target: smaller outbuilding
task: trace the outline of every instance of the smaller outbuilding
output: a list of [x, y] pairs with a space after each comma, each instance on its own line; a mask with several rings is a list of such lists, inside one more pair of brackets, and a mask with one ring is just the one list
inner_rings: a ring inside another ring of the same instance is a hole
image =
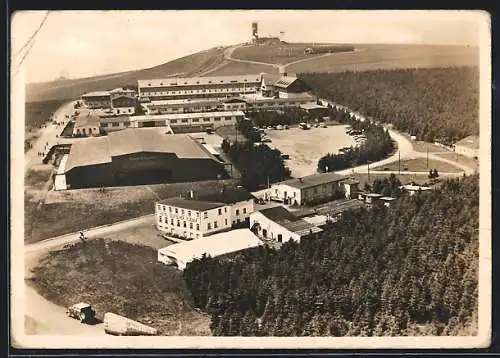
[[238, 229], [232, 231], [215, 234], [207, 238], [202, 238], [171, 245], [158, 250], [158, 261], [168, 265], [174, 265], [180, 270], [184, 270], [189, 262], [203, 257], [204, 255], [212, 257], [217, 257], [256, 247], [264, 243], [248, 229]]
[[469, 136], [465, 138], [454, 144], [453, 148], [456, 153], [472, 158], [477, 159], [479, 156], [479, 137], [477, 136]]
[[409, 193], [411, 195], [413, 195], [417, 193], [427, 191], [432, 189], [430, 187], [415, 185], [407, 184], [409, 185], [405, 185], [398, 187], [402, 190]]
[[264, 241], [276, 242], [280, 243], [292, 240], [298, 242], [302, 239], [307, 237], [311, 237], [323, 231], [323, 230], [314, 224], [308, 222], [303, 219], [296, 216], [291, 212], [281, 206], [277, 206], [254, 212], [250, 215], [250, 227], [253, 232]]
[[75, 118], [75, 124], [73, 130], [73, 136], [100, 136], [100, 117], [89, 114], [85, 115], [80, 115]]

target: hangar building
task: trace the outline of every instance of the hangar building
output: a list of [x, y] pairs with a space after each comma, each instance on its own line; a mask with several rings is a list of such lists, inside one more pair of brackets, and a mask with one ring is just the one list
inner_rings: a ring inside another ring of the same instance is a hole
[[91, 138], [73, 144], [64, 168], [68, 188], [75, 188], [136, 185], [158, 183], [188, 181], [212, 180], [228, 177], [223, 163], [214, 157], [203, 145], [193, 138], [186, 134], [169, 135], [163, 134], [154, 128], [138, 129], [128, 129], [111, 133], [107, 136]]

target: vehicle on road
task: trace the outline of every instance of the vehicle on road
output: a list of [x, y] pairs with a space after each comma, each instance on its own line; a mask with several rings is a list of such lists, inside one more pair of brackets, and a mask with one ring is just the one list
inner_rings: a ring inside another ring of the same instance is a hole
[[80, 320], [81, 323], [85, 323], [88, 324], [94, 321], [96, 312], [93, 309], [90, 304], [82, 302], [81, 302], [72, 306], [67, 309], [66, 313], [69, 317]]
[[322, 123], [321, 126], [321, 128], [327, 128], [327, 124], [326, 123]]
[[304, 129], [302, 130], [307, 130], [311, 128], [311, 125], [304, 122], [300, 122], [302, 123], [299, 123], [299, 128]]
[[284, 127], [285, 130], [289, 129], [289, 127], [290, 126], [286, 125]]
[[215, 132], [213, 128], [207, 128], [206, 131], [207, 134], [214, 134], [214, 132]]

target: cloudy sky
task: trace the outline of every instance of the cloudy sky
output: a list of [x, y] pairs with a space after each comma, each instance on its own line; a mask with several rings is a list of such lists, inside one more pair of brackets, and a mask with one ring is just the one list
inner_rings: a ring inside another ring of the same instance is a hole
[[[151, 67], [185, 55], [217, 46], [229, 45], [251, 41], [251, 21], [259, 21], [259, 35], [278, 35], [280, 31], [285, 31], [285, 40], [294, 42], [379, 43], [401, 43], [478, 45], [478, 20], [482, 13], [463, 12], [425, 11], [410, 12], [352, 11], [203, 11], [51, 11], [29, 50], [24, 62], [28, 82], [48, 81], [62, 75], [71, 78], [77, 78]], [[16, 12], [12, 24], [12, 50], [14, 67], [19, 63], [25, 52], [20, 50], [39, 26], [46, 13], [45, 11]]]

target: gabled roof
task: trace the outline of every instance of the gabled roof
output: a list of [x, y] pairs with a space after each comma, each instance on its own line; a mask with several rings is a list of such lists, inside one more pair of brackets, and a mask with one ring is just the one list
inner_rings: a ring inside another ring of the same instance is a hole
[[158, 202], [161, 204], [167, 205], [184, 209], [196, 211], [204, 211], [226, 206], [228, 204], [217, 202], [213, 202], [197, 200], [190, 199], [176, 198], [167, 198]]
[[94, 165], [106, 163], [110, 163], [113, 157], [143, 152], [169, 153], [179, 158], [210, 158], [216, 160], [200, 143], [188, 135], [184, 134], [176, 134], [166, 135], [161, 133], [155, 128], [130, 128], [110, 133], [104, 137], [87, 138], [84, 140], [73, 143], [70, 152], [66, 168], [66, 172], [75, 167]]
[[262, 73], [262, 79], [265, 85], [268, 86], [273, 86], [280, 78], [281, 77], [277, 74]]
[[274, 83], [275, 88], [276, 87], [283, 88], [287, 88], [291, 85], [296, 81], [299, 79], [296, 77], [286, 76], [282, 76], [278, 81]]
[[296, 178], [277, 183], [275, 184], [281, 184], [290, 186], [299, 189], [303, 189], [313, 187], [319, 185], [328, 183], [341, 181], [346, 179], [345, 176], [331, 172], [330, 173], [314, 174], [300, 178]]
[[456, 145], [454, 146], [460, 146], [467, 147], [473, 149], [479, 149], [479, 136], [469, 136], [465, 138], [454, 144]]
[[259, 75], [245, 75], [223, 76], [192, 77], [186, 78], [172, 78], [162, 79], [138, 80], [138, 86], [142, 88], [153, 87], [175, 87], [191, 85], [229, 84], [234, 83], [260, 83], [261, 79]]
[[95, 92], [91, 92], [83, 94], [82, 95], [81, 97], [95, 97], [110, 96], [110, 92], [108, 91], [93, 91]]
[[92, 115], [80, 115], [75, 118], [75, 128], [79, 128], [91, 126], [95, 126], [99, 127], [100, 123], [100, 117]]
[[322, 230], [315, 225], [308, 222], [296, 216], [285, 208], [281, 206], [276, 206], [258, 211], [263, 215], [272, 221], [276, 223], [290, 231], [296, 233], [300, 235], [308, 235], [306, 234], [321, 232]]

